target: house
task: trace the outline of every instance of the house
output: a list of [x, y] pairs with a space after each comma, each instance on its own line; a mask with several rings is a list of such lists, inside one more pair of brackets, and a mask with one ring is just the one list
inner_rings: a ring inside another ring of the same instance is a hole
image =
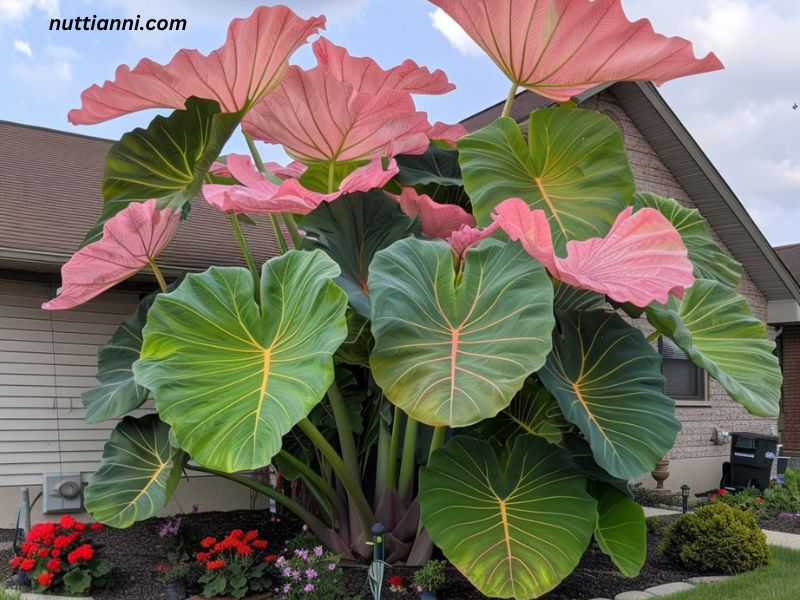
[[[779, 339], [784, 381], [782, 391], [782, 406], [781, 437], [785, 450], [790, 454], [800, 455], [800, 323], [795, 322], [783, 324]], [[778, 255], [798, 282], [800, 282], [800, 243], [775, 248]]]
[[[800, 285], [776, 254], [736, 196], [652, 84], [623, 82], [599, 87], [583, 95], [581, 106], [599, 111], [609, 116], [621, 129], [638, 190], [673, 198], [686, 207], [697, 208], [710, 225], [717, 243], [743, 265], [743, 279], [738, 290], [747, 300], [755, 316], [768, 324], [770, 336], [786, 349], [792, 336], [796, 350], [794, 371], [786, 374], [785, 394], [794, 394], [795, 401], [784, 400], [785, 413], [780, 420], [789, 425], [794, 414], [795, 430], [790, 446], [800, 452], [800, 303]], [[780, 433], [779, 419], [755, 418], [728, 397], [719, 384], [689, 362], [677, 348], [667, 343], [659, 345], [664, 359], [663, 370], [667, 378], [666, 392], [676, 401], [678, 417], [683, 427], [668, 457], [670, 476], [664, 487], [677, 489], [686, 482], [694, 491], [704, 491], [719, 485], [723, 462], [729, 458], [730, 445], [715, 440], [715, 431], [752, 432], [776, 435]], [[516, 96], [511, 115], [524, 127], [531, 111], [551, 105], [551, 101], [526, 91]], [[468, 129], [475, 130], [490, 123], [501, 115], [501, 103], [462, 121]], [[795, 275], [800, 271], [800, 247], [796, 248]], [[652, 487], [655, 481], [646, 475], [639, 481]], [[649, 334], [653, 329], [644, 321], [640, 326]]]
[[[0, 121], [0, 273], [0, 529], [14, 526], [22, 486], [30, 486], [32, 500], [40, 490], [43, 473], [81, 473], [85, 482], [98, 465], [104, 443], [116, 423], [84, 424], [81, 392], [95, 385], [96, 350], [134, 310], [141, 297], [157, 288], [152, 276], [143, 274], [73, 311], [51, 312], [40, 310], [41, 303], [53, 297], [60, 283], [59, 270], [97, 219], [102, 205], [100, 193], [105, 156], [113, 141]], [[226, 216], [198, 200], [171, 246], [160, 257], [166, 275], [184, 270], [202, 271], [210, 263], [228, 265], [241, 264], [241, 256]], [[213, 477], [194, 477], [180, 486], [166, 512], [189, 511], [194, 503], [204, 510], [250, 507], [250, 491]], [[256, 259], [263, 261], [279, 252], [273, 231], [265, 227], [244, 227]], [[31, 519], [41, 519], [41, 501], [37, 503]], [[146, 406], [133, 414], [145, 414]]]
[[[113, 141], [0, 121], [0, 326], [0, 528], [13, 526], [21, 486], [29, 486], [36, 495], [44, 473], [80, 473], [85, 482], [96, 467], [113, 422], [85, 425], [80, 393], [95, 384], [95, 351], [133, 310], [142, 295], [154, 290], [154, 282], [144, 273], [74, 311], [44, 312], [39, 305], [56, 294], [59, 268], [75, 250], [100, 211], [104, 157]], [[620, 83], [587, 93], [583, 106], [604, 112], [620, 125], [639, 189], [674, 198], [686, 206], [697, 207], [712, 227], [718, 243], [743, 264], [745, 273], [740, 288], [758, 318], [770, 323], [770, 334], [782, 341], [791, 330], [800, 339], [800, 287], [730, 189], [651, 84]], [[675, 399], [683, 429], [669, 457], [671, 475], [666, 484], [674, 489], [685, 483], [700, 491], [715, 486], [730, 447], [712, 441], [715, 430], [779, 433], [779, 419], [754, 418], [730, 399], [720, 387], [676, 352], [667, 357], [668, 391]], [[160, 260], [167, 274], [181, 270], [202, 270], [207, 264], [241, 264], [241, 259], [225, 217], [201, 201], [193, 202], [190, 216]], [[183, 511], [198, 503], [203, 510], [250, 507], [250, 492], [212, 477], [194, 477], [181, 485], [165, 512]], [[263, 226], [245, 228], [249, 243], [260, 262], [277, 253], [273, 232]], [[548, 101], [526, 91], [516, 98], [512, 115], [522, 123], [531, 111], [549, 105]], [[464, 120], [466, 127], [476, 129], [500, 116], [500, 104]], [[32, 519], [41, 519], [40, 503]], [[787, 407], [784, 423], [792, 422]], [[800, 451], [800, 426], [796, 446]]]

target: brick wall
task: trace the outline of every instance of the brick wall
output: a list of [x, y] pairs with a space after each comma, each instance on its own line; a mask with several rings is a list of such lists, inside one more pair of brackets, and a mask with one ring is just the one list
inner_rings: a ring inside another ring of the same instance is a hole
[[[679, 434], [675, 445], [669, 456], [671, 460], [695, 458], [728, 457], [731, 448], [727, 445], [715, 445], [711, 440], [714, 427], [729, 431], [744, 431], [774, 434], [779, 433], [777, 419], [765, 419], [752, 416], [731, 399], [716, 381], [707, 377], [707, 400], [699, 406], [678, 403], [677, 415], [684, 427]], [[610, 92], [606, 91], [588, 101], [584, 106], [602, 111], [612, 117], [622, 129], [629, 158], [637, 183], [637, 190], [651, 192], [673, 198], [686, 207], [698, 208], [677, 181]], [[755, 316], [766, 321], [767, 301], [745, 272], [738, 290], [747, 300]], [[800, 450], [800, 399], [796, 405], [797, 412], [798, 450]], [[800, 369], [800, 330], [798, 330], [797, 363]], [[715, 241], [724, 249], [728, 249], [715, 234]], [[639, 325], [645, 330], [652, 329], [645, 321]], [[800, 394], [800, 384], [795, 383], [795, 390]], [[774, 331], [770, 327], [770, 335], [774, 337]]]
[[784, 380], [782, 391], [782, 410], [781, 437], [787, 451], [800, 453], [800, 325], [794, 324], [785, 326], [781, 337]]

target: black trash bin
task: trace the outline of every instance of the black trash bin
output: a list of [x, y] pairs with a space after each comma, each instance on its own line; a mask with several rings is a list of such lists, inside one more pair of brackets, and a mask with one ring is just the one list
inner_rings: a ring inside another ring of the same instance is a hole
[[740, 432], [731, 434], [731, 445], [730, 462], [723, 464], [723, 478], [721, 487], [739, 489], [753, 487], [763, 490], [769, 486], [772, 466], [777, 453], [778, 437], [761, 434]]

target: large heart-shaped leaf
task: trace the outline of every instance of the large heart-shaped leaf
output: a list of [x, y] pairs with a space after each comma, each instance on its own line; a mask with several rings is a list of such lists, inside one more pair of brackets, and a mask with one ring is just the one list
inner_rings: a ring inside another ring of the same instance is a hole
[[423, 523], [433, 541], [453, 564], [484, 594], [490, 597], [528, 599], [537, 597], [552, 589], [574, 569], [589, 543], [596, 520], [596, 504], [586, 490], [586, 480], [576, 471], [569, 458], [563, 451], [532, 435], [524, 435], [517, 438], [507, 458], [498, 457], [488, 442], [465, 436], [457, 436], [436, 452], [420, 473], [420, 503]]
[[645, 516], [641, 507], [627, 495], [610, 485], [594, 483], [591, 488], [593, 495], [598, 503], [598, 519], [594, 534], [597, 542], [603, 552], [610, 557], [619, 570], [627, 577], [632, 578], [638, 575], [646, 559], [647, 553]]
[[402, 155], [395, 157], [400, 170], [396, 178], [397, 182], [403, 186], [414, 187], [418, 193], [427, 195], [437, 202], [443, 204], [455, 204], [471, 212], [471, 202], [463, 187], [463, 181], [458, 152], [450, 148], [443, 148], [433, 143], [423, 155]]
[[[149, 395], [149, 391], [135, 382], [132, 365], [139, 358], [142, 342], [142, 330], [146, 324], [147, 314], [159, 292], [157, 291], [145, 297], [139, 304], [134, 313], [122, 323], [107, 343], [98, 348], [98, 369], [97, 376], [100, 386], [86, 391], [81, 396], [82, 403], [86, 408], [84, 419], [89, 424], [97, 423], [105, 420], [119, 418], [142, 405]], [[168, 287], [168, 291], [174, 290], [180, 281], [175, 281]]]
[[612, 476], [595, 461], [591, 448], [588, 442], [576, 432], [565, 432], [562, 441], [559, 446], [568, 453], [570, 457], [584, 477], [590, 481], [610, 485], [630, 498], [634, 498], [631, 486], [627, 479], [622, 479]]
[[110, 148], [106, 161], [103, 188], [104, 204], [100, 219], [83, 240], [83, 246], [99, 238], [102, 233], [102, 225], [131, 202], [159, 198], [158, 208], [168, 207], [177, 211], [199, 192], [209, 168], [220, 153], [241, 119], [240, 113], [220, 113], [217, 101], [189, 98], [185, 110], [177, 110], [168, 116], [156, 116], [146, 129], [138, 128], [126, 134]]
[[184, 455], [183, 451], [172, 446], [169, 439], [169, 427], [158, 419], [158, 415], [148, 415], [141, 418], [125, 417], [112, 432], [105, 446], [100, 467], [92, 476], [84, 493], [87, 510], [96, 520], [117, 528], [126, 528], [137, 522], [157, 515], [165, 505], [179, 482]]
[[650, 193], [637, 192], [634, 196], [633, 203], [637, 210], [641, 208], [654, 208], [663, 214], [678, 231], [688, 251], [688, 255], [694, 266], [695, 278], [715, 280], [734, 288], [740, 283], [742, 274], [741, 265], [719, 247], [714, 241], [709, 226], [698, 210], [683, 207], [677, 201]]
[[446, 242], [410, 239], [398, 242], [375, 256], [370, 270], [369, 285], [372, 297], [372, 330], [376, 341], [370, 361], [374, 377], [390, 401], [417, 420], [430, 425], [467, 426], [493, 416], [507, 406], [528, 375], [542, 366], [551, 348], [550, 336], [554, 323], [552, 308], [552, 285], [543, 267], [532, 259], [516, 244], [490, 239], [468, 250], [460, 273], [456, 273], [452, 250]]
[[335, 263], [321, 252], [294, 251], [266, 262], [261, 273], [261, 308], [255, 303], [253, 279], [246, 269], [213, 267], [202, 274], [189, 274], [175, 292], [159, 295], [150, 311], [140, 358], [133, 366], [137, 381], [153, 392], [161, 418], [171, 425], [178, 440], [197, 462], [214, 469], [231, 472], [263, 467], [280, 450], [282, 437], [317, 405], [334, 379], [332, 355], [347, 335], [345, 294], [331, 280], [340, 273]]
[[778, 359], [774, 353], [776, 344], [769, 340], [764, 323], [754, 317], [745, 299], [727, 286], [716, 281], [699, 280], [687, 291], [683, 301], [673, 298], [666, 305], [652, 304], [647, 311], [648, 320], [662, 333], [672, 338], [693, 362], [704, 369], [717, 380], [731, 397], [745, 407], [751, 414], [767, 417], [778, 417], [781, 392], [782, 376]]
[[336, 280], [347, 293], [351, 304], [363, 317], [368, 317], [370, 313], [368, 278], [370, 264], [375, 254], [398, 240], [418, 235], [420, 231], [419, 221], [404, 214], [395, 200], [378, 190], [347, 195], [332, 203], [323, 203], [303, 219], [302, 226], [307, 233], [302, 247], [309, 249], [319, 248], [335, 260], [342, 270], [342, 275]]
[[664, 378], [661, 372], [661, 358], [645, 339], [640, 330], [628, 325], [618, 314], [601, 311], [558, 313], [558, 326], [554, 334], [553, 351], [539, 376], [558, 402], [566, 419], [578, 426], [589, 442], [596, 462], [612, 475], [624, 479], [629, 479], [652, 470], [673, 446], [680, 424], [676, 418], [673, 401], [664, 394]]
[[509, 406], [492, 419], [481, 424], [481, 431], [486, 435], [491, 436], [503, 442], [523, 433], [529, 433], [543, 438], [552, 444], [558, 444], [562, 441], [564, 432], [573, 426], [564, 419], [560, 408], [548, 390], [541, 385], [535, 378], [528, 378], [522, 389], [514, 398]]
[[517, 197], [523, 199], [531, 209], [545, 210], [551, 226], [555, 250], [562, 256], [566, 241], [602, 237], [607, 233], [616, 218], [629, 202], [634, 192], [634, 181], [620, 132], [610, 118], [595, 111], [564, 108], [534, 110], [530, 117], [529, 143], [513, 119], [503, 117], [486, 127], [459, 140], [458, 145], [465, 187], [471, 199], [476, 219], [480, 226], [489, 226], [494, 207], [507, 199]]
[[139, 357], [142, 341], [142, 330], [146, 323], [147, 313], [155, 299], [157, 293], [152, 293], [142, 300], [132, 315], [121, 324], [109, 341], [98, 349], [98, 369], [97, 376], [100, 386], [86, 391], [81, 396], [82, 403], [86, 408], [85, 421], [90, 424], [121, 417], [142, 405], [149, 395], [149, 391], [134, 380], [132, 365]]

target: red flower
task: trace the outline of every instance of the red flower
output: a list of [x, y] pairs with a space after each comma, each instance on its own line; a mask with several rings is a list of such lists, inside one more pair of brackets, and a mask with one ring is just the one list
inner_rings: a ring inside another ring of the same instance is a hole
[[20, 567], [20, 569], [24, 571], [30, 571], [35, 567], [36, 563], [34, 560], [30, 559], [25, 559], [21, 562]]
[[211, 561], [207, 563], [206, 568], [209, 570], [216, 570], [223, 569], [226, 565], [226, 560], [214, 560], [216, 561]]
[[73, 528], [77, 523], [73, 517], [69, 515], [65, 515], [60, 519], [59, 523], [61, 527], [68, 530]]
[[99, 532], [103, 530], [105, 526], [101, 523], [95, 522], [90, 525], [90, 528], [92, 532]]
[[58, 573], [61, 569], [61, 561], [57, 559], [51, 559], [46, 563], [46, 568], [54, 573]]
[[51, 585], [53, 580], [54, 574], [47, 571], [43, 571], [37, 578], [37, 583], [43, 587], [47, 587]]
[[83, 544], [68, 554], [67, 560], [70, 564], [74, 564], [81, 560], [88, 561], [92, 559], [94, 555], [94, 551], [89, 544]]
[[15, 569], [19, 568], [23, 560], [21, 556], [16, 556], [11, 559], [9, 563], [11, 568]]
[[391, 587], [402, 588], [404, 585], [404, 581], [401, 575], [395, 575], [389, 578], [388, 582]]
[[728, 490], [724, 489], [719, 489], [718, 493], [719, 493], [720, 496], [723, 496], [729, 494]]
[[264, 558], [264, 562], [271, 563], [275, 562], [277, 559], [277, 555], [273, 554], [269, 554]]
[[257, 539], [252, 542], [252, 546], [257, 549], [266, 549], [268, 546], [268, 541], [264, 540]]
[[165, 567], [163, 563], [161, 563], [156, 566], [156, 571], [160, 573], [163, 571]]
[[210, 548], [216, 544], [216, 538], [212, 537], [206, 537], [200, 543], [201, 547], [206, 549]]
[[235, 548], [237, 553], [240, 555], [251, 555], [252, 551], [251, 547], [245, 543], [241, 543], [237, 544]]
[[39, 549], [37, 554], [39, 558], [47, 558], [49, 555], [49, 550], [46, 548], [43, 548]]
[[53, 551], [52, 549], [51, 556], [54, 558], [58, 558], [60, 555], [60, 550], [56, 549], [54, 549]]
[[259, 535], [258, 531], [256, 530], [252, 530], [247, 532], [244, 538], [245, 542], [252, 542], [252, 541], [257, 539]]
[[243, 539], [245, 534], [243, 530], [240, 529], [236, 529], [232, 531], [231, 532], [228, 537], [235, 540], [238, 539]]
[[29, 541], [25, 541], [21, 546], [21, 550], [23, 554], [28, 555], [35, 553], [38, 549], [38, 545], [33, 543]]

